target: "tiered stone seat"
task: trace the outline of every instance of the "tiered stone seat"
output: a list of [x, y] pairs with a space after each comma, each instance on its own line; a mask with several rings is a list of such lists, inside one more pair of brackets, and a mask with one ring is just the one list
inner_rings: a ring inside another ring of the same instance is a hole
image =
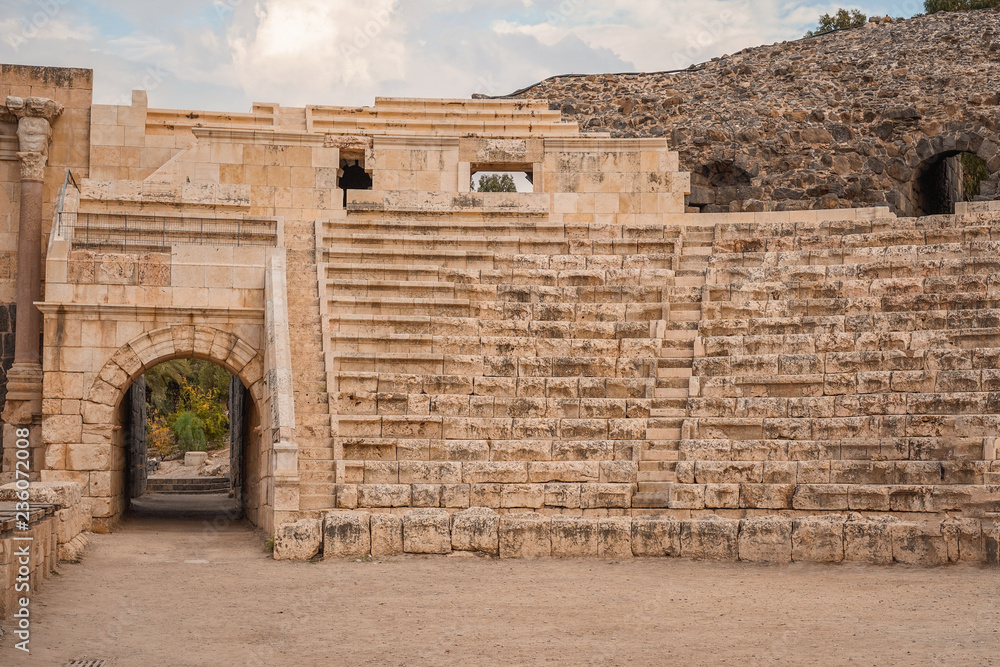
[[[639, 492], [666, 492], [655, 484], [671, 484], [685, 401], [704, 270], [712, 234], [666, 225], [609, 225], [551, 222], [548, 215], [523, 210], [506, 212], [466, 207], [450, 210], [354, 208], [323, 224], [319, 259], [332, 413], [336, 413], [337, 505], [343, 507], [446, 506], [482, 505], [505, 509], [624, 511], [631, 506], [638, 484], [654, 485]], [[690, 255], [701, 269], [685, 268], [685, 285], [676, 286], [677, 267]]]
[[1000, 328], [1000, 263], [996, 259], [1000, 227], [978, 215], [897, 220], [889, 217], [835, 222], [719, 225], [709, 271], [698, 339], [701, 355], [692, 362], [698, 389], [688, 401], [671, 508], [703, 508], [889, 511], [912, 512], [975, 511], [976, 506], [996, 496], [1000, 467], [994, 462], [1000, 403]]

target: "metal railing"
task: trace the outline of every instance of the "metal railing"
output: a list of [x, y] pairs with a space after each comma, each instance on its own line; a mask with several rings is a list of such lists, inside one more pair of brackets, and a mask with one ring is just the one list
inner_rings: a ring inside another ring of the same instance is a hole
[[88, 248], [121, 252], [149, 252], [168, 251], [170, 246], [179, 244], [252, 247], [277, 247], [278, 225], [277, 220], [252, 218], [234, 219], [128, 214], [60, 212], [59, 227], [70, 232], [73, 247], [77, 249]]

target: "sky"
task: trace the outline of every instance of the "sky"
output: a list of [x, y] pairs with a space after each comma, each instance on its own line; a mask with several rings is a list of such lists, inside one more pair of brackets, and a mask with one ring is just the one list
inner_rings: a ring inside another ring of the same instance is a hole
[[874, 15], [911, 16], [922, 10], [921, 0], [890, 0], [845, 4], [799, 0], [292, 0], [0, 0], [0, 63], [93, 68], [95, 103], [129, 104], [132, 89], [147, 89], [152, 107], [209, 110], [248, 111], [253, 102], [276, 102], [288, 107], [309, 104], [370, 106], [376, 96], [468, 98], [472, 93], [503, 95], [557, 74], [676, 70], [748, 47], [799, 38], [823, 14], [843, 6]]

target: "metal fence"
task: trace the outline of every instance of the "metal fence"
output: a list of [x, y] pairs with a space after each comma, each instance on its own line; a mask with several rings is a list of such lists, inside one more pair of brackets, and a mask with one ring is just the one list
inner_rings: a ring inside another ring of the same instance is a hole
[[133, 214], [85, 213], [66, 212], [60, 214], [60, 228], [71, 239], [74, 248], [89, 248], [127, 252], [149, 252], [166, 251], [174, 244], [255, 247], [273, 247], [277, 246], [278, 224], [277, 220], [248, 218], [238, 219], [164, 216]]

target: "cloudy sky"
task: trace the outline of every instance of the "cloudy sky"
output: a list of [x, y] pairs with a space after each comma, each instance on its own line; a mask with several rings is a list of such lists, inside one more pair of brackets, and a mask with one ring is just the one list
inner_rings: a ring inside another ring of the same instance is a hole
[[371, 104], [375, 96], [468, 97], [471, 93], [505, 94], [555, 74], [670, 70], [680, 68], [750, 46], [800, 37], [821, 14], [841, 6], [856, 7], [870, 14], [910, 16], [921, 10], [921, 0], [870, 1], [852, 5], [801, 0], [172, 0], [0, 0], [0, 62], [51, 66], [84, 67], [95, 70], [95, 102], [128, 103], [132, 88], [148, 89], [151, 106], [244, 111], [255, 101], [278, 102], [288, 106], [310, 104], [354, 105]]

